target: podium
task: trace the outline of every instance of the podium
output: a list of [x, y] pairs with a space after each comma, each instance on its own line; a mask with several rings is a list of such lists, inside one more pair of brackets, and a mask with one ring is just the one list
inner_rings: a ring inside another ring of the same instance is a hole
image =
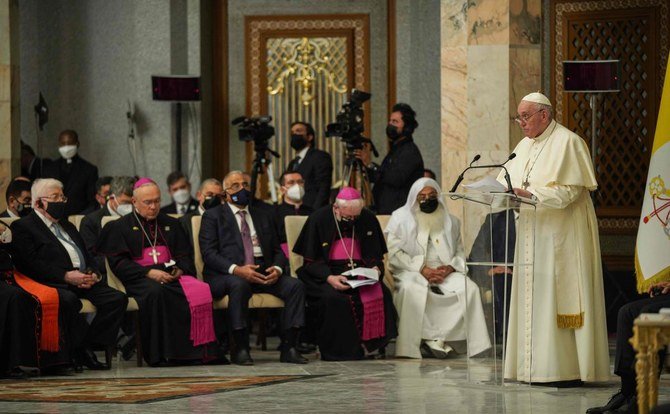
[[[524, 280], [530, 281], [532, 287], [534, 268], [535, 221], [536, 217], [536, 201], [507, 193], [458, 192], [442, 194], [450, 208], [452, 214], [459, 215], [455, 207], [460, 210], [462, 243], [466, 256], [467, 275], [479, 287], [488, 332], [492, 346], [490, 350], [476, 356], [468, 354], [468, 380], [477, 383], [497, 385], [504, 385], [504, 363], [507, 352], [506, 346], [511, 294], [514, 275], [524, 273]], [[469, 326], [467, 303], [463, 303], [466, 326]], [[465, 289], [467, 295], [467, 283]]]

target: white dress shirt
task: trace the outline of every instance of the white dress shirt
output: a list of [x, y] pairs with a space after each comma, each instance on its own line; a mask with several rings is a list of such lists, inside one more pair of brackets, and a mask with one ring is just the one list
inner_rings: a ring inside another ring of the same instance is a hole
[[45, 216], [39, 211], [35, 209], [35, 211], [38, 216], [44, 223], [47, 227], [57, 238], [67, 252], [74, 268], [80, 268], [81, 263], [80, 262], [79, 255], [72, 245], [62, 240], [56, 236], [55, 226], [60, 226], [60, 232], [63, 237], [74, 244], [74, 242], [69, 235], [57, 222], [53, 222]]
[[[236, 222], [241, 233], [242, 215], [237, 213], [241, 211], [246, 211], [246, 221], [248, 225], [252, 241], [253, 249], [253, 253], [255, 258], [263, 257], [263, 253], [260, 244], [248, 207], [240, 208], [236, 206], [229, 202], [229, 206], [236, 220]], [[234, 264], [229, 267], [229, 273], [232, 274], [237, 265]], [[280, 275], [282, 273], [282, 269], [277, 266], [272, 266], [279, 271]]]

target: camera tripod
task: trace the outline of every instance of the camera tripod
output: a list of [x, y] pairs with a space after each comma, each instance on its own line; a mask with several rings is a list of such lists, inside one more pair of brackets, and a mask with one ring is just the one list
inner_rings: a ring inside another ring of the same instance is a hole
[[365, 166], [361, 160], [354, 155], [353, 149], [347, 148], [347, 154], [342, 167], [342, 187], [348, 186], [358, 188], [367, 206], [372, 204], [372, 194], [371, 185], [366, 166]]
[[271, 164], [271, 157], [280, 158], [280, 155], [275, 151], [268, 148], [264, 148], [260, 150], [256, 149], [256, 154], [252, 165], [250, 189], [252, 196], [251, 205], [253, 205], [253, 199], [255, 198], [257, 186], [258, 176], [264, 174], [264, 169], [268, 176], [268, 184], [270, 189], [271, 197], [273, 204], [276, 204], [278, 200], [276, 191], [274, 173]]

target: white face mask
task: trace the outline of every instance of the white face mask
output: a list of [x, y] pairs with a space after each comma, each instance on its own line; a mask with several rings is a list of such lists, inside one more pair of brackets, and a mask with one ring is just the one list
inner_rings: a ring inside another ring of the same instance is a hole
[[133, 209], [133, 208], [132, 204], [119, 204], [116, 209], [116, 211], [120, 216], [124, 216], [131, 213]]
[[74, 145], [66, 145], [58, 148], [59, 152], [62, 157], [66, 159], [70, 159], [74, 157], [77, 153], [78, 146]]
[[304, 187], [298, 184], [293, 185], [287, 189], [286, 194], [287, 197], [296, 202], [302, 201], [305, 192]]
[[175, 191], [172, 195], [172, 196], [174, 200], [177, 204], [186, 204], [189, 200], [190, 198], [190, 194], [188, 190], [184, 189], [182, 189]]

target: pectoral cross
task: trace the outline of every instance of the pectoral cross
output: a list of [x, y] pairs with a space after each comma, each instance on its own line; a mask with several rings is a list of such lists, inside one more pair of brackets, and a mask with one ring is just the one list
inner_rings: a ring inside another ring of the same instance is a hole
[[354, 269], [355, 267], [355, 263], [352, 261], [351, 260], [348, 264], [348, 265], [350, 269]]
[[527, 179], [522, 182], [522, 189], [527, 190], [527, 188], [528, 188], [530, 184], [528, 180]]
[[154, 264], [158, 264], [158, 261], [157, 256], [158, 256], [162, 255], [158, 252], [157, 252], [155, 248], [152, 248], [151, 252], [148, 254], [153, 257]]

